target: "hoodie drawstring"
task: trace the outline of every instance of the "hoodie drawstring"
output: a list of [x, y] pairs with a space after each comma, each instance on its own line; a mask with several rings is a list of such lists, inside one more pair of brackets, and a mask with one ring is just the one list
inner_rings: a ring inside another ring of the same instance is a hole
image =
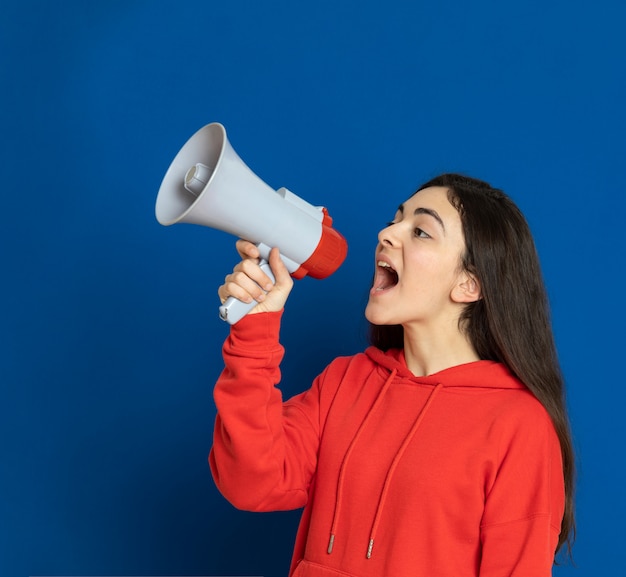
[[401, 459], [407, 447], [413, 438], [422, 421], [423, 418], [435, 397], [443, 385], [439, 384], [434, 387], [424, 406], [417, 417], [411, 429], [402, 443], [391, 464], [386, 476], [373, 524], [372, 525], [366, 556], [367, 559], [371, 558], [375, 537], [393, 475], [397, 466]]
[[[375, 537], [394, 472], [406, 449], [413, 438], [432, 402], [443, 385], [438, 383], [433, 389], [421, 411], [417, 416], [410, 430], [396, 453], [385, 478], [371, 530], [366, 556], [367, 559], [371, 558]], [[332, 553], [342, 500], [344, 479], [347, 465], [353, 449], [370, 418], [379, 407], [397, 372], [395, 368], [382, 387], [375, 401], [359, 427], [347, 450], [341, 465], [339, 473], [336, 499], [327, 551], [328, 555]]]
[[335, 538], [335, 533], [340, 511], [343, 491], [343, 486], [346, 466], [351, 455], [353, 449], [369, 419], [379, 406], [392, 381], [398, 371], [394, 369], [382, 387], [374, 403], [365, 417], [358, 429], [347, 450], [341, 465], [339, 473], [335, 506], [331, 528], [327, 553], [331, 555]]

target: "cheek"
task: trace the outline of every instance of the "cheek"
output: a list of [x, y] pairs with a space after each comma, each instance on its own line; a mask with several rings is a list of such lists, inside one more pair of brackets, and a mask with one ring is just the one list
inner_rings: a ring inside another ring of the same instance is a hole
[[447, 291], [453, 286], [458, 275], [459, 265], [458, 259], [452, 258], [446, 254], [437, 253], [431, 252], [413, 256], [409, 262], [405, 276], [408, 282], [413, 285], [418, 284], [422, 290], [431, 291]]
[[407, 273], [412, 276], [427, 277], [425, 278], [441, 277], [445, 272], [447, 268], [444, 255], [434, 252], [428, 252], [424, 251], [417, 254], [413, 254], [408, 261]]

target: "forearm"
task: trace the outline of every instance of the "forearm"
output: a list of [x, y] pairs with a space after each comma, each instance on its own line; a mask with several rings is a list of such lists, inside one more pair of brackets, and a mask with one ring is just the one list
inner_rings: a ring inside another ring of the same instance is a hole
[[[250, 510], [272, 510], [296, 508], [305, 504], [308, 480], [306, 451], [298, 451], [301, 443], [299, 421], [304, 417], [299, 411], [284, 407], [281, 393], [277, 386], [281, 376], [279, 367], [284, 351], [278, 340], [280, 313], [258, 314], [245, 319], [232, 328], [223, 350], [225, 367], [215, 387], [214, 396], [218, 412], [215, 424], [214, 441], [210, 456], [211, 470], [217, 486], [227, 499], [239, 508]], [[306, 419], [302, 426], [311, 428]]]

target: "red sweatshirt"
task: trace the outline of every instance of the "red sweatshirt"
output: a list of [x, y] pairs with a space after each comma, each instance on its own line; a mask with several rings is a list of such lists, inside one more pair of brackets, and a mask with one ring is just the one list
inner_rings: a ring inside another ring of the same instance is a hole
[[217, 383], [214, 396], [218, 411], [209, 462], [218, 489], [236, 507], [254, 512], [304, 508], [290, 572], [293, 577], [549, 577], [564, 508], [564, 490], [560, 446], [552, 424], [542, 404], [501, 364], [484, 360], [453, 367], [425, 377], [416, 377], [407, 369], [402, 350], [383, 352], [371, 346], [363, 353], [334, 360], [307, 391], [284, 402], [278, 387], [283, 349], [278, 340], [281, 313], [250, 315], [232, 327], [223, 349], [226, 366]]

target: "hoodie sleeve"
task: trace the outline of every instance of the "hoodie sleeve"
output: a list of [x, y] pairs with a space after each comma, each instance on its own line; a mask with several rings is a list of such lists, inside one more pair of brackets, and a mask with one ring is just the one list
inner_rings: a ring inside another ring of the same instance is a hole
[[309, 486], [315, 471], [319, 438], [319, 425], [318, 378], [311, 389], [283, 404], [281, 391], [276, 387], [281, 377], [279, 365], [285, 352], [279, 341], [280, 313], [260, 313], [246, 317], [233, 326], [223, 348], [225, 367], [215, 386], [214, 397], [218, 412], [215, 423], [213, 445], [208, 459], [214, 480], [221, 493], [237, 508], [252, 511], [270, 511], [300, 508], [306, 504]]
[[499, 467], [488, 490], [481, 529], [482, 551], [480, 577], [500, 577], [504, 575], [512, 577], [550, 577], [564, 509], [564, 486], [560, 445], [551, 421], [541, 406], [533, 411], [526, 412], [509, 424], [501, 439]]

